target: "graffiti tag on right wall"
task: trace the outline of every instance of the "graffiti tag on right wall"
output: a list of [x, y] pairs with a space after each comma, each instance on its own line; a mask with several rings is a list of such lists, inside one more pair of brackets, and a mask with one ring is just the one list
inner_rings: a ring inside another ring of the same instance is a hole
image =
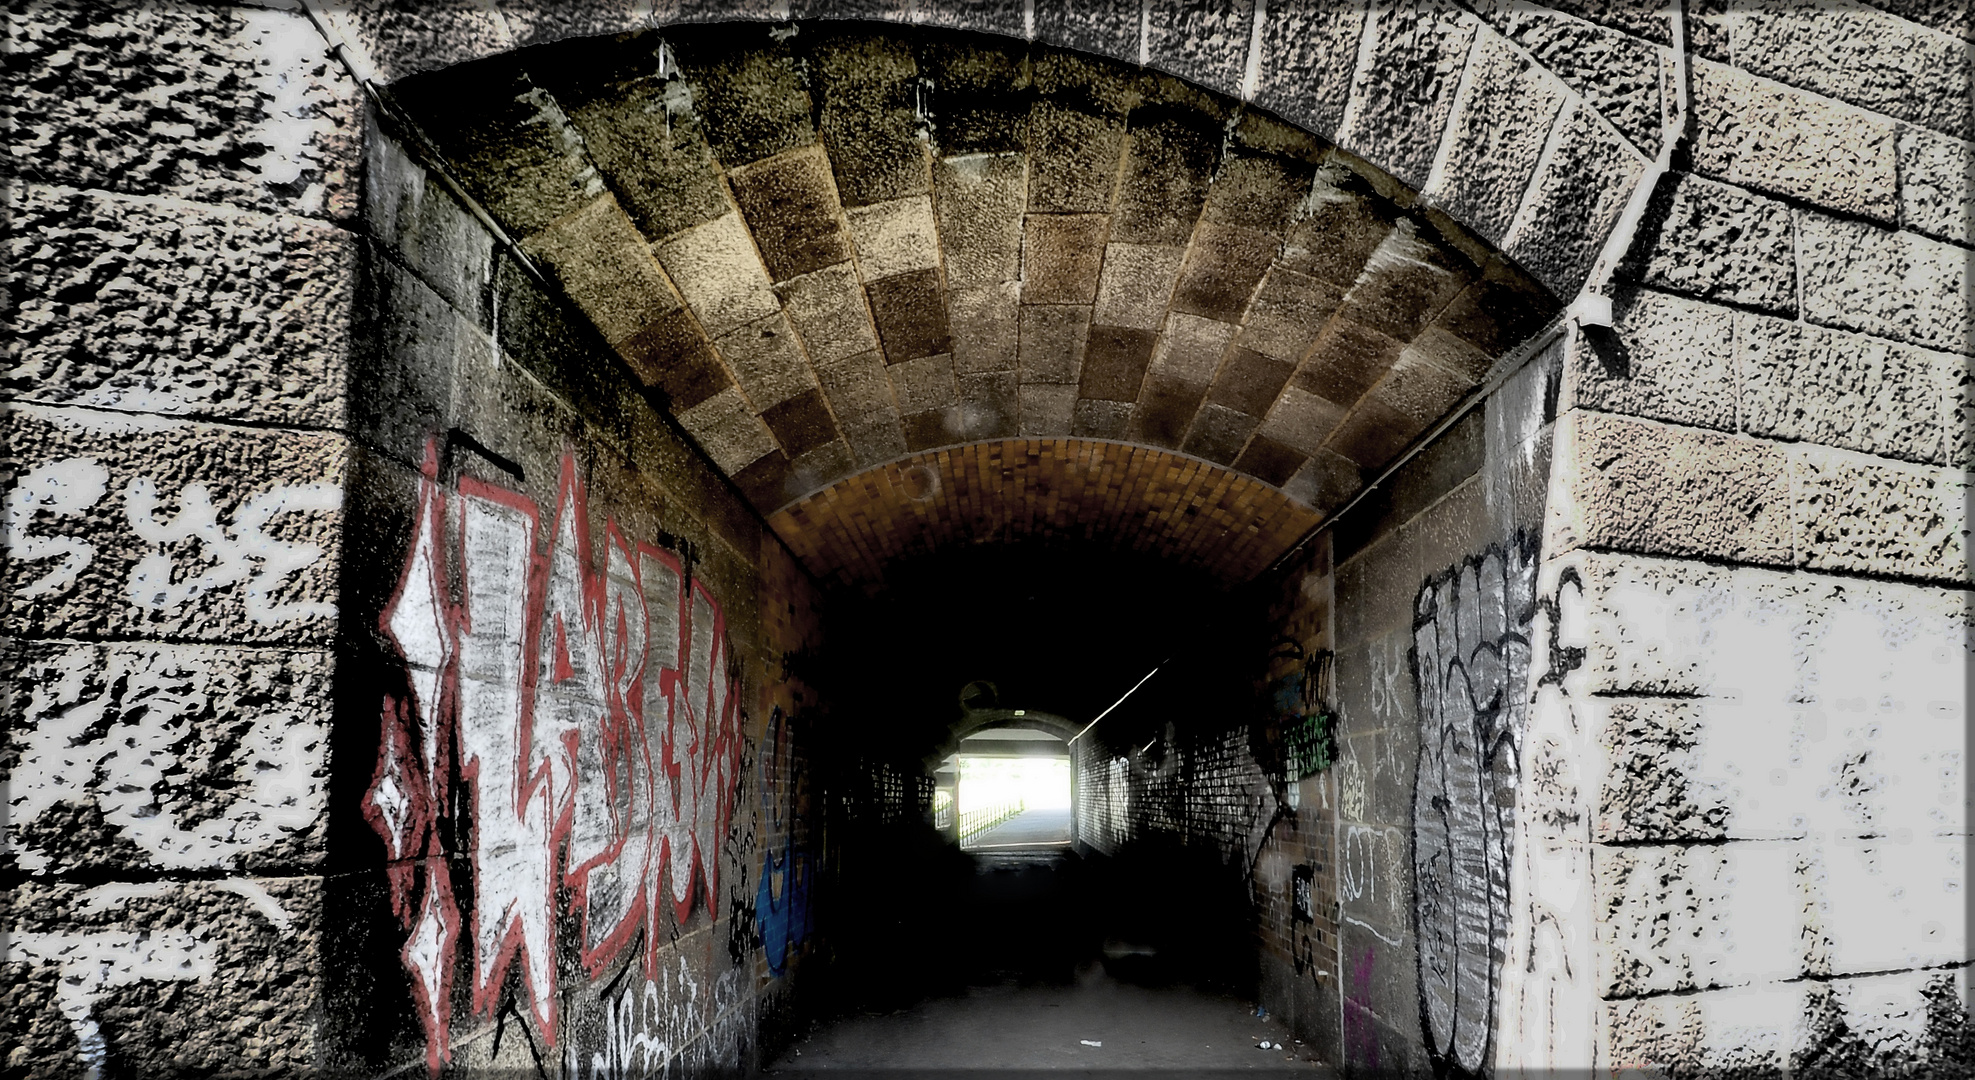
[[1416, 598], [1410, 659], [1418, 707], [1420, 752], [1415, 777], [1413, 813], [1414, 910], [1422, 1029], [1438, 1072], [1480, 1076], [1489, 1071], [1495, 998], [1508, 925], [1508, 880], [1519, 769], [1518, 752], [1528, 713], [1529, 627], [1535, 612], [1536, 547], [1532, 538], [1519, 540], [1468, 559], [1427, 581]]

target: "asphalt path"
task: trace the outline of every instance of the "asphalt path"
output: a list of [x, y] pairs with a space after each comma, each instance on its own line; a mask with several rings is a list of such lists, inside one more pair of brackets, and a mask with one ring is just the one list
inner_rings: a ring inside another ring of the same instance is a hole
[[1071, 839], [1071, 812], [1068, 808], [1028, 810], [969, 839], [963, 846], [969, 850], [991, 847], [1068, 843]]

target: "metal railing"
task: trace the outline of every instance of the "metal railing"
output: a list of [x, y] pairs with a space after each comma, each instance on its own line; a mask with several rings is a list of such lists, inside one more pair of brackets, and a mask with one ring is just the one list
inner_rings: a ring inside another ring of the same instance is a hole
[[965, 812], [959, 815], [959, 841], [964, 844], [969, 839], [1008, 821], [1024, 812], [1026, 804], [1021, 798]]

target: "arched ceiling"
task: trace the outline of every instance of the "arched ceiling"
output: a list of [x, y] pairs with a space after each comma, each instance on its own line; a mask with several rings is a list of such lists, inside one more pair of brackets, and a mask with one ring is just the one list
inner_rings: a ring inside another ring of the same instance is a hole
[[[566, 293], [657, 398], [820, 575], [870, 581], [889, 553], [946, 538], [977, 541], [1017, 522], [1181, 552], [1231, 581], [1259, 569], [1476, 385], [1496, 358], [1549, 316], [1557, 303], [1540, 285], [1378, 170], [1255, 108], [1141, 68], [1007, 39], [942, 31], [838, 25], [691, 27], [546, 45], [400, 81], [390, 89], [459, 182]], [[916, 468], [940, 479], [932, 511], [895, 480]], [[1107, 467], [1139, 486], [1115, 491], [1099, 479]]]

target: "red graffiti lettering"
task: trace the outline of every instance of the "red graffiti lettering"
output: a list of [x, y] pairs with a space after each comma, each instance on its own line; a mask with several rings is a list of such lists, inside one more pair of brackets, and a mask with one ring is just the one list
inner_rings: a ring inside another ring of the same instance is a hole
[[581, 959], [598, 972], [644, 930], [646, 975], [655, 974], [664, 897], [682, 922], [702, 895], [710, 911], [717, 906], [719, 846], [732, 816], [743, 723], [720, 604], [669, 552], [627, 540], [611, 522], [600, 553], [591, 546], [585, 494], [573, 455], [564, 458], [555, 514], [542, 541], [540, 508], [520, 495], [466, 478], [450, 494], [439, 484], [436, 452], [428, 448], [411, 551], [381, 623], [406, 665], [405, 686], [385, 695], [379, 761], [363, 810], [385, 845], [391, 906], [409, 933], [401, 954], [419, 1004], [434, 1073], [446, 1060], [452, 973], [461, 921], [438, 840], [454, 760], [473, 813], [472, 1008], [491, 1015], [511, 964], [519, 959], [531, 1011], [549, 1044], [556, 1038], [555, 891], [565, 884], [582, 919]]

